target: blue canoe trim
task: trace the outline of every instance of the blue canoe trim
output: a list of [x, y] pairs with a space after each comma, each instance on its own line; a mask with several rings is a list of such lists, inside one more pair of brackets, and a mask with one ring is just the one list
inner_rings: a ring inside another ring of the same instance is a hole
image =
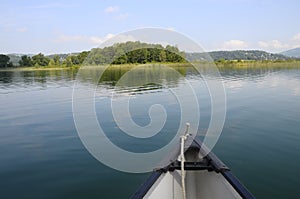
[[225, 172], [221, 172], [221, 173], [226, 179], [240, 195], [242, 198], [249, 199], [255, 199], [255, 198], [241, 182], [233, 175], [231, 171], [223, 171]]
[[152, 173], [147, 179], [140, 187], [136, 192], [131, 198], [132, 199], [142, 199], [150, 189], [156, 181], [161, 175], [164, 172], [161, 170], [156, 170], [158, 171], [153, 171]]

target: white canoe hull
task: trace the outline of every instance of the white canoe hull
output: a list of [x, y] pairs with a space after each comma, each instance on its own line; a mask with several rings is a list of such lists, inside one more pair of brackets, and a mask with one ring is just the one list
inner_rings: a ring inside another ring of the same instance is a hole
[[[215, 199], [223, 199], [242, 198], [225, 178], [220, 173], [204, 171], [186, 171], [186, 190], [187, 198]], [[179, 171], [175, 171], [173, 172], [168, 172], [161, 175], [157, 181], [146, 194], [143, 198], [154, 199], [162, 198], [167, 199], [183, 199], [181, 181], [181, 176]]]
[[[238, 199], [242, 198], [251, 199], [255, 198], [237, 179], [231, 172], [227, 166], [223, 163], [212, 153], [210, 153], [204, 157], [201, 155], [205, 153], [205, 148], [200, 141], [195, 140], [191, 146], [186, 150], [185, 155], [186, 158], [185, 169], [186, 174], [185, 179], [185, 190], [187, 199], [194, 199], [198, 198], [203, 199]], [[147, 199], [183, 199], [183, 193], [180, 166], [180, 162], [176, 161], [167, 167], [154, 171], [148, 179], [132, 197], [134, 199], [146, 198]]]

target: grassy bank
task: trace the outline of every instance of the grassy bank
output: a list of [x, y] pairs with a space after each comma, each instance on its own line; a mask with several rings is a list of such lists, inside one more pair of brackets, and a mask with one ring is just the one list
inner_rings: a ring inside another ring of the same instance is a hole
[[[34, 67], [14, 67], [4, 68], [0, 68], [0, 71], [32, 71], [51, 70], [61, 70], [80, 69], [78, 68], [83, 67], [85, 66], [78, 65], [74, 65], [70, 67], [62, 66], [48, 66], [42, 67], [44, 66]], [[141, 65], [145, 66], [149, 65], [150, 66], [154, 64], [161, 65], [165, 65], [171, 67], [185, 67], [190, 65], [187, 63], [163, 63], [157, 62], [159, 63], [155, 63], [137, 64], [113, 64], [109, 65], [111, 69], [112, 68], [119, 68], [121, 67], [125, 69], [127, 68], [128, 69], [133, 68], [137, 66], [141, 66]], [[106, 66], [104, 65], [98, 65], [99, 67], [102, 66]]]
[[[300, 68], [300, 60], [282, 61], [244, 61], [230, 60], [227, 60], [223, 61], [217, 61], [213, 63], [220, 69], [246, 69], [251, 68], [255, 69], [262, 68]], [[78, 69], [82, 66], [78, 65], [74, 65], [70, 67], [62, 66], [51, 66], [41, 67], [43, 66], [37, 67], [20, 67], [4, 68], [0, 68], [1, 71], [16, 71], [14, 70], [21, 71], [31, 71], [54, 70], [67, 70]], [[113, 64], [109, 66], [112, 68], [120, 68], [128, 69], [136, 67], [141, 65], [145, 66], [149, 65], [150, 66], [154, 64], [163, 65], [176, 68], [179, 67], [186, 67], [191, 66], [191, 63], [163, 63], [159, 62], [157, 63], [135, 64]], [[192, 64], [194, 64], [198, 66], [209, 67], [213, 64], [212, 63], [204, 62], [196, 62]]]
[[218, 68], [226, 68], [230, 69], [230, 68], [234, 69], [253, 68], [300, 68], [300, 60], [278, 61], [239, 61], [231, 60], [228, 60], [220, 62], [215, 62]]
[[44, 67], [18, 67], [4, 68], [0, 68], [0, 71], [40, 71], [47, 70], [45, 71], [54, 70], [67, 70], [78, 69], [80, 66], [65, 67], [61, 66], [48, 66]]

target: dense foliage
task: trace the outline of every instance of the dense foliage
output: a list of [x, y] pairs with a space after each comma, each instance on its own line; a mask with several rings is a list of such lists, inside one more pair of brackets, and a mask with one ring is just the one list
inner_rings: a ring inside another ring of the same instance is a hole
[[46, 56], [41, 53], [31, 56], [25, 55], [21, 56], [20, 60], [18, 61], [18, 65], [22, 67], [35, 66], [43, 66], [41, 67], [50, 66], [62, 66], [69, 67], [82, 65], [83, 63], [88, 64], [94, 65], [109, 64], [127, 64], [157, 62], [173, 62], [171, 63], [185, 62], [185, 53], [180, 51], [177, 47], [168, 45], [165, 47], [159, 44], [152, 44], [142, 43], [137, 41], [137, 42], [118, 43], [108, 47], [100, 48], [95, 48], [90, 51], [84, 51], [80, 53], [66, 54], [62, 54], [52, 55]]
[[41, 53], [38, 54], [31, 57], [26, 55], [21, 56], [21, 58], [19, 61], [19, 66], [23, 67], [37, 66], [37, 67], [41, 66], [45, 67], [46, 66], [65, 66], [70, 67], [74, 65], [78, 65], [82, 64], [84, 60], [87, 56], [89, 52], [85, 51], [82, 52], [76, 55], [73, 55], [73, 54], [65, 56], [64, 58], [59, 55], [54, 55], [46, 56]]
[[108, 47], [92, 49], [89, 55], [86, 60], [88, 64], [98, 65], [99, 64], [126, 64], [137, 63], [162, 62], [185, 62], [185, 52], [180, 52], [178, 48], [173, 46], [168, 45], [165, 47], [159, 44], [150, 44], [142, 43], [137, 41], [137, 42], [118, 43]]
[[10, 61], [10, 57], [6, 55], [0, 54], [0, 68], [7, 67], [11, 67], [12, 65], [12, 63]]

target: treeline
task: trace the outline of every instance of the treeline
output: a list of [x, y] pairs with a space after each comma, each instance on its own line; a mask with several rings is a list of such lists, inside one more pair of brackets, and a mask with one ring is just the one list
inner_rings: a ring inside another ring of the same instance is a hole
[[39, 67], [47, 67], [45, 66], [53, 67], [60, 66], [71, 67], [75, 65], [79, 65], [83, 63], [84, 60], [87, 56], [89, 52], [88, 51], [84, 51], [76, 55], [69, 55], [64, 59], [63, 59], [58, 55], [51, 56], [54, 58], [51, 58], [40, 53], [31, 57], [26, 55], [24, 55], [22, 56], [20, 61], [19, 62], [19, 66], [24, 67], [28, 67], [32, 66]]
[[51, 58], [41, 53], [38, 54], [33, 56], [23, 55], [20, 59], [18, 63], [18, 65], [12, 63], [9, 56], [2, 54], [0, 54], [0, 68], [13, 67], [63, 67], [67, 67], [78, 66], [82, 64], [84, 60], [87, 56], [89, 52], [85, 51], [75, 55], [69, 55], [64, 59], [63, 59], [58, 55], [51, 56], [54, 58]]
[[152, 62], [185, 62], [185, 53], [180, 51], [177, 47], [168, 45], [165, 47], [159, 44], [152, 44], [142, 43], [137, 41], [135, 42], [118, 43], [108, 47], [102, 48], [98, 48], [92, 49], [86, 60], [86, 64], [96, 65], [103, 64], [125, 64], [140, 63], [140, 64]]
[[[95, 65], [112, 64], [130, 64], [139, 63], [141, 64], [153, 62], [173, 62], [171, 63], [185, 62], [185, 53], [180, 51], [177, 47], [168, 45], [165, 47], [159, 44], [152, 44], [142, 43], [137, 41], [135, 42], [117, 43], [112, 46], [101, 48], [95, 48], [90, 51], [84, 51], [80, 53], [73, 54], [67, 55], [63, 54], [59, 55], [52, 55], [46, 56], [41, 53], [31, 56], [25, 55], [21, 56], [21, 58], [18, 63], [18, 67], [68, 67], [79, 66], [83, 64]], [[12, 67], [14, 66], [10, 60], [9, 56], [5, 55], [0, 55], [0, 67]]]

